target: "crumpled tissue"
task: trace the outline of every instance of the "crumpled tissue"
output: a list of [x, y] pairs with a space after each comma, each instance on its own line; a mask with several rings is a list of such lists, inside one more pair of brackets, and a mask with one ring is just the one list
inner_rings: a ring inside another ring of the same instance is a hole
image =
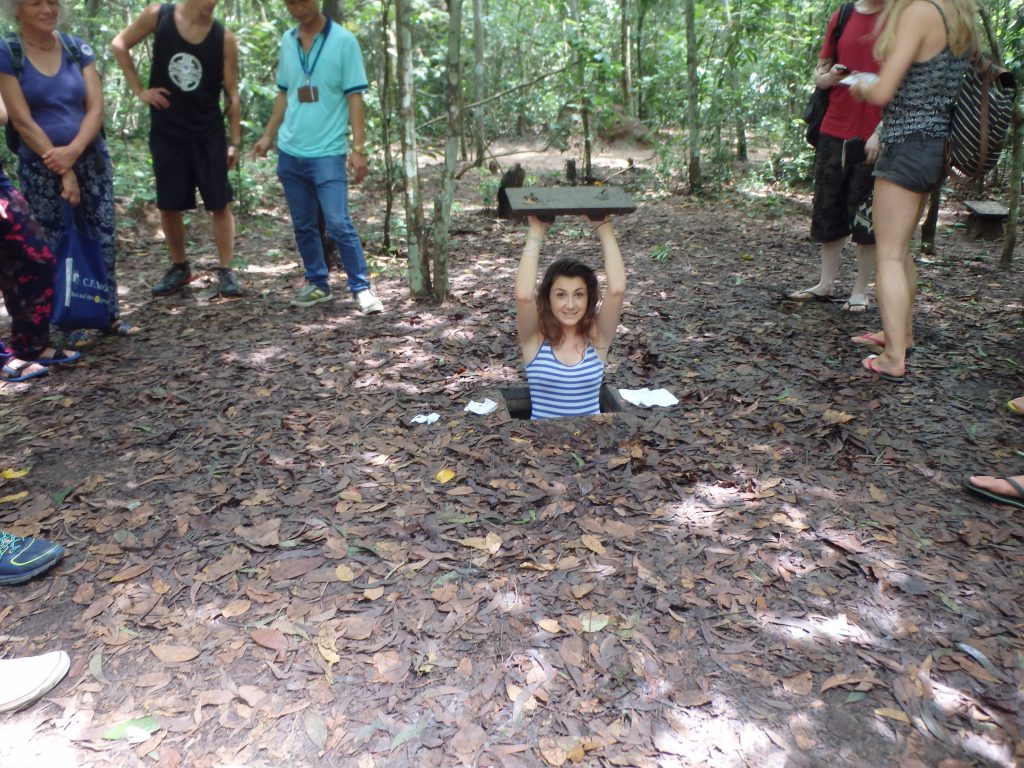
[[644, 407], [650, 407], [657, 406], [666, 407], [678, 404], [678, 399], [670, 392], [666, 389], [662, 388], [653, 390], [646, 388], [634, 390], [620, 389], [619, 394], [625, 401], [633, 405]]
[[429, 414], [420, 414], [412, 418], [411, 423], [418, 424], [432, 424], [439, 420], [440, 417], [438, 413], [433, 412]]
[[497, 407], [497, 403], [487, 397], [484, 401], [480, 402], [474, 401], [470, 401], [465, 408], [465, 411], [479, 415], [485, 415], [494, 411]]

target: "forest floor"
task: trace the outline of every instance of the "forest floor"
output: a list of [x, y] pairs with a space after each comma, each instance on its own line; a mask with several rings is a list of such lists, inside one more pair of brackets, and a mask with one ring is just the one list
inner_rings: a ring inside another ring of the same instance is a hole
[[[616, 177], [641, 205], [616, 221], [631, 283], [607, 378], [616, 388], [666, 387], [680, 399], [676, 407], [539, 423], [464, 412], [467, 402], [522, 381], [510, 299], [523, 226], [492, 217], [495, 177], [474, 171], [461, 179], [453, 221], [451, 300], [441, 307], [411, 301], [398, 261], [377, 260], [384, 315], [361, 317], [341, 286], [335, 302], [300, 311], [287, 303], [302, 282], [285, 209], [275, 192], [256, 213], [239, 218], [238, 253], [248, 294], [235, 302], [216, 298], [211, 271], [178, 295], [154, 300], [147, 291], [167, 262], [152, 216], [124, 214], [120, 279], [125, 316], [145, 329], [140, 337], [102, 340], [78, 365], [35, 382], [0, 387], [0, 528], [61, 541], [68, 554], [50, 574], [6, 591], [0, 618], [4, 657], [64, 648], [73, 656], [68, 678], [29, 710], [0, 718], [0, 755], [5, 765], [269, 768], [273, 766], [705, 766], [1010, 767], [1024, 759], [1024, 518], [1019, 511], [971, 498], [960, 485], [970, 473], [1020, 473], [1020, 422], [1003, 404], [1024, 391], [1019, 269], [997, 270], [998, 244], [967, 239], [961, 205], [949, 200], [941, 211], [937, 255], [922, 259], [916, 347], [906, 385], [887, 384], [863, 370], [850, 335], [880, 328], [876, 308], [851, 316], [834, 304], [783, 301], [817, 269], [817, 248], [808, 240], [809, 198], [755, 185], [692, 198], [662, 187], [644, 163], [653, 151], [622, 149], [596, 158], [600, 176], [637, 164]], [[372, 183], [353, 192], [354, 217], [372, 250], [379, 242], [383, 191]], [[599, 260], [596, 243], [577, 221], [561, 221], [544, 251]], [[195, 263], [214, 265], [204, 220], [194, 216]], [[529, 170], [559, 171], [565, 157], [520, 157]], [[437, 423], [413, 426], [412, 417], [433, 412]], [[837, 295], [850, 287], [850, 257]]]

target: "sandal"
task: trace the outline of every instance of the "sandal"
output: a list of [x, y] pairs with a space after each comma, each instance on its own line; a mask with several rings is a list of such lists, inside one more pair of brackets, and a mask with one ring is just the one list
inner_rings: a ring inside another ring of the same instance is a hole
[[869, 305], [868, 299], [866, 297], [863, 301], [857, 302], [852, 302], [848, 300], [844, 302], [841, 308], [844, 311], [853, 314], [860, 314], [866, 312]]
[[44, 365], [53, 365], [68, 364], [76, 362], [81, 357], [81, 353], [57, 348], [50, 357], [39, 357], [34, 362]]
[[[0, 380], [12, 383], [20, 382], [46, 375], [49, 373], [49, 368], [32, 361], [21, 360], [13, 357], [0, 369]], [[33, 367], [37, 370], [28, 370]]]
[[833, 299], [833, 295], [831, 292], [823, 294], [817, 293], [809, 289], [803, 289], [787, 295], [787, 299], [803, 302], [811, 301], [826, 302], [831, 302]]
[[85, 350], [91, 348], [98, 342], [100, 333], [94, 329], [76, 329], [65, 334], [63, 346], [65, 349], [78, 350]]
[[102, 334], [110, 336], [126, 337], [138, 334], [141, 330], [141, 327], [127, 322], [121, 319], [117, 319], [111, 323], [108, 327], [102, 330]]

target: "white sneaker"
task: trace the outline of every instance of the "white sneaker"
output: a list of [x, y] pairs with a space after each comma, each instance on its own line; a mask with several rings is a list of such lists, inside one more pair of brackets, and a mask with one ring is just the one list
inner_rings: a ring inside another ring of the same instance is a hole
[[0, 659], [0, 679], [4, 680], [0, 693], [0, 712], [16, 711], [36, 701], [61, 681], [69, 670], [70, 662], [68, 654], [63, 651], [56, 651], [37, 656], [7, 659]]
[[381, 313], [385, 310], [381, 301], [370, 289], [366, 289], [357, 293], [355, 297], [359, 306], [360, 311], [366, 314], [372, 314]]

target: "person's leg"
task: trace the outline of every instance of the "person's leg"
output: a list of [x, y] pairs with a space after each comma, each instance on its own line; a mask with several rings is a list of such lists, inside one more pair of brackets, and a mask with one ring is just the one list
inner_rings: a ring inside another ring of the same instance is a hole
[[872, 221], [873, 165], [863, 162], [858, 162], [850, 169], [847, 210], [853, 241], [856, 247], [857, 270], [849, 298], [843, 308], [848, 312], [859, 313], [866, 311], [868, 304], [868, 285], [873, 275], [876, 257], [875, 250], [875, 238]]
[[316, 286], [326, 293], [330, 293], [329, 275], [318, 226], [318, 210], [317, 189], [311, 168], [315, 161], [298, 158], [279, 151], [278, 172], [288, 206], [296, 242], [303, 264], [307, 283]]
[[[384, 308], [370, 290], [369, 273], [360, 238], [349, 215], [347, 172], [345, 155], [317, 159], [316, 181], [319, 203], [323, 213], [327, 232], [337, 246], [342, 263], [347, 275], [348, 288], [356, 298], [364, 312], [379, 312]], [[365, 294], [360, 301], [360, 294]]]
[[868, 287], [875, 268], [876, 256], [876, 249], [874, 245], [858, 245], [856, 249], [857, 271], [849, 299], [847, 310], [853, 312], [862, 312], [867, 308], [868, 300]]
[[117, 248], [115, 226], [115, 204], [113, 188], [113, 172], [109, 157], [105, 150], [90, 148], [79, 160], [75, 167], [81, 191], [81, 200], [77, 212], [84, 222], [87, 234], [100, 244], [106, 269], [110, 311], [111, 328], [117, 327], [120, 316], [116, 276]]
[[[53, 292], [55, 272], [55, 260], [42, 229], [34, 217], [25, 198], [13, 187], [6, 195], [6, 216], [0, 220], [0, 261], [3, 277], [1, 282], [6, 309], [11, 318], [12, 327], [10, 346], [16, 360], [9, 360], [8, 364], [35, 359], [45, 352], [49, 345], [49, 322], [52, 311]], [[38, 372], [41, 366], [21, 370], [20, 375]]]
[[820, 243], [821, 266], [818, 284], [789, 294], [791, 299], [806, 300], [832, 296], [842, 252], [850, 231], [848, 216], [847, 189], [849, 172], [844, 166], [843, 141], [824, 134], [820, 139], [815, 156], [815, 173], [811, 223], [811, 239]]
[[230, 204], [220, 209], [212, 211], [213, 230], [214, 238], [218, 254], [218, 263], [220, 268], [224, 269], [229, 268], [233, 255], [235, 232], [235, 221]]
[[909, 282], [916, 273], [916, 268], [908, 266], [910, 241], [917, 223], [923, 196], [879, 177], [875, 182], [874, 197], [874, 221], [876, 240], [877, 272], [876, 288], [884, 335], [884, 349], [872, 363], [873, 369], [892, 376], [902, 376], [905, 372], [905, 358], [912, 322], [914, 288]]
[[161, 224], [172, 265], [183, 265], [187, 263], [186, 244], [186, 235], [183, 210], [171, 210], [159, 209]]

